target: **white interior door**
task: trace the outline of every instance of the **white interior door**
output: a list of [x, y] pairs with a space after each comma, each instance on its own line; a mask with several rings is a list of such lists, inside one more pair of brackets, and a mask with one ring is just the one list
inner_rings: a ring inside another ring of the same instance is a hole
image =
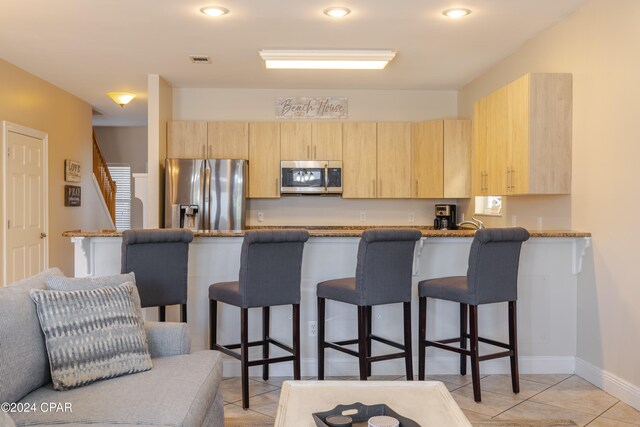
[[48, 263], [47, 226], [47, 187], [46, 183], [47, 161], [47, 136], [43, 133], [15, 125], [4, 123], [4, 146], [6, 154], [5, 172], [3, 181], [4, 185], [5, 238], [4, 247], [4, 283], [8, 284], [37, 273], [46, 268]]

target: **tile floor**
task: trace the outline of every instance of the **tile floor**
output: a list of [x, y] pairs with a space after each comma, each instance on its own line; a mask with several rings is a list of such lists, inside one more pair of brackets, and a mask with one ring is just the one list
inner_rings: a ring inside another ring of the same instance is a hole
[[[471, 382], [471, 375], [464, 376], [454, 375], [436, 375], [427, 379], [442, 381], [470, 421], [526, 419], [570, 419], [580, 426], [601, 427], [616, 427], [640, 426], [640, 412], [606, 393], [576, 375], [521, 375], [520, 382], [521, 391], [517, 396], [511, 392], [510, 375], [484, 375], [481, 380], [482, 394], [482, 403], [474, 403]], [[275, 377], [265, 382], [260, 378], [251, 378], [250, 383], [250, 410], [244, 411], [241, 406], [241, 383], [238, 377], [224, 379], [221, 386], [225, 403], [225, 427], [247, 427], [272, 425], [276, 414], [280, 390], [283, 381], [291, 378]], [[373, 376], [371, 380], [404, 380], [404, 377], [392, 376]], [[356, 377], [326, 377], [333, 380], [356, 380]], [[310, 377], [302, 379], [314, 379]]]

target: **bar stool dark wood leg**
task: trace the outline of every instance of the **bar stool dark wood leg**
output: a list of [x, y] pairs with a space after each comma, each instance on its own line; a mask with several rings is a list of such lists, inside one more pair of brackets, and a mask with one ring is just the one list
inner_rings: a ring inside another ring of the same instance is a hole
[[412, 381], [413, 379], [412, 348], [411, 320], [411, 302], [403, 302], [404, 322], [404, 342], [405, 360], [406, 374], [407, 380]]
[[[372, 306], [367, 306], [366, 314], [367, 318], [367, 329], [366, 333], [367, 339], [367, 357], [371, 357], [372, 353], [372, 341], [371, 337], [372, 331]], [[367, 376], [372, 376], [372, 363], [368, 361], [367, 366]]]
[[518, 354], [517, 345], [517, 320], [516, 301], [508, 301], [509, 313], [509, 346], [512, 353], [510, 357], [511, 368], [512, 386], [513, 392], [517, 394], [520, 390], [519, 385]]
[[366, 306], [358, 306], [358, 346], [359, 372], [360, 380], [367, 380], [367, 351], [366, 316], [367, 310]]
[[[467, 316], [468, 310], [468, 305], [461, 303], [460, 306], [460, 349], [467, 349], [467, 332], [468, 320]], [[467, 371], [467, 355], [462, 353], [460, 355], [460, 375], [466, 375]]]
[[165, 322], [166, 320], [166, 306], [160, 306], [158, 307], [159, 315], [159, 321], [161, 322]]
[[[262, 322], [263, 322], [262, 335], [262, 339], [263, 343], [262, 347], [262, 355], [263, 359], [269, 359], [269, 345], [268, 340], [270, 332], [270, 307], [263, 307], [262, 312], [263, 317]], [[269, 364], [263, 364], [263, 380], [268, 380], [269, 376]]]
[[243, 409], [249, 409], [249, 394], [248, 351], [248, 308], [241, 308], [241, 370], [242, 392], [242, 403]]
[[471, 365], [472, 377], [474, 400], [477, 402], [481, 402], [481, 391], [480, 386], [479, 365], [478, 342], [478, 326], [477, 305], [469, 305], [470, 329], [470, 345]]
[[426, 360], [425, 362], [426, 352], [425, 343], [426, 337], [427, 301], [427, 297], [419, 297], [419, 334], [418, 347], [419, 353], [418, 376], [421, 381], [425, 379], [425, 368]]
[[181, 322], [183, 323], [187, 323], [187, 304], [181, 304]]
[[301, 360], [300, 337], [300, 304], [293, 304], [293, 312], [292, 319], [293, 323], [292, 327], [293, 333], [293, 341], [294, 359], [293, 364], [294, 376], [294, 380], [301, 380]]
[[324, 364], [325, 342], [325, 298], [317, 298], [317, 312], [318, 320], [317, 329], [318, 327], [317, 336], [318, 366], [318, 380], [324, 380]]
[[213, 350], [216, 348], [217, 342], [217, 300], [210, 300], [210, 307], [209, 311], [210, 321], [210, 349]]

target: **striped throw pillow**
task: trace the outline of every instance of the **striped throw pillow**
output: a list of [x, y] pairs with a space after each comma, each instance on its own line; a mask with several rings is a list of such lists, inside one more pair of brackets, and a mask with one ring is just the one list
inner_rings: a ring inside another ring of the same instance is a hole
[[140, 323], [132, 296], [135, 287], [131, 282], [119, 286], [77, 291], [30, 290], [30, 296], [36, 305], [38, 317], [45, 339], [54, 389], [59, 390], [68, 390], [86, 385], [95, 381], [148, 370], [152, 368], [146, 335], [143, 327]]
[[135, 285], [136, 281], [134, 272], [129, 273], [103, 276], [91, 276], [79, 278], [73, 278], [62, 276], [47, 275], [44, 279], [49, 289], [53, 290], [66, 291], [91, 290], [109, 286], [118, 286], [130, 282], [134, 285], [133, 299], [141, 324], [145, 323], [142, 310], [140, 297], [136, 286]]

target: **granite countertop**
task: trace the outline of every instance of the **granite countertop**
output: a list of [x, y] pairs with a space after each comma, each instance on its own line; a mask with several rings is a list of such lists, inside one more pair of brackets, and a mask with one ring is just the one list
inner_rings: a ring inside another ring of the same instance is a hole
[[[415, 228], [421, 230], [423, 237], [473, 237], [476, 230], [472, 229], [444, 230], [436, 230], [431, 226], [328, 226], [249, 226], [246, 230], [236, 231], [198, 231], [194, 232], [194, 237], [242, 237], [247, 230], [273, 229], [307, 229], [312, 237], [360, 237], [364, 229], [371, 228]], [[529, 230], [531, 237], [564, 237], [568, 238], [583, 237], [591, 237], [591, 233], [571, 230], [545, 230], [541, 231]], [[63, 232], [63, 237], [120, 237], [123, 233], [115, 230], [84, 231], [78, 230], [72, 230]]]

